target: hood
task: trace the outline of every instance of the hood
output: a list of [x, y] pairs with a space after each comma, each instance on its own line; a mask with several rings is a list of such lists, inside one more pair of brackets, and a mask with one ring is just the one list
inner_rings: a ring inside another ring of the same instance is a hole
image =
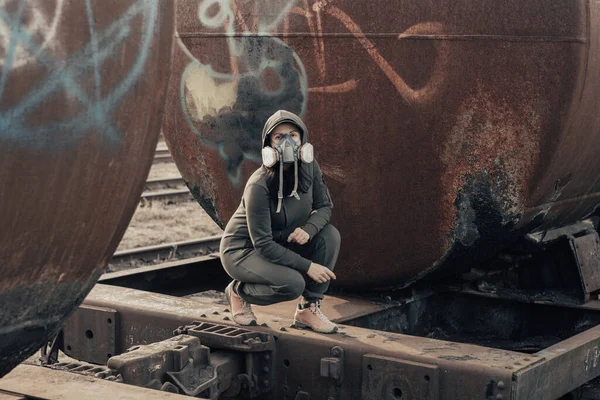
[[[261, 148], [264, 148], [269, 134], [280, 124], [288, 122], [297, 126], [301, 131], [301, 145], [307, 143], [308, 139], [308, 129], [300, 117], [293, 113], [285, 110], [279, 110], [272, 115], [265, 123], [262, 133], [262, 144]], [[294, 188], [290, 197], [294, 197], [299, 200], [298, 190], [306, 192], [312, 183], [312, 163], [308, 164], [302, 162], [294, 161]], [[283, 168], [279, 168], [277, 213], [281, 211], [283, 195]], [[299, 175], [302, 175], [302, 184], [299, 185]]]
[[279, 124], [284, 123], [291, 123], [297, 126], [301, 131], [301, 144], [304, 144], [308, 142], [308, 130], [306, 126], [299, 116], [291, 112], [284, 110], [279, 110], [269, 117], [264, 126], [262, 133], [262, 144], [261, 148], [265, 146], [267, 139], [269, 135]]

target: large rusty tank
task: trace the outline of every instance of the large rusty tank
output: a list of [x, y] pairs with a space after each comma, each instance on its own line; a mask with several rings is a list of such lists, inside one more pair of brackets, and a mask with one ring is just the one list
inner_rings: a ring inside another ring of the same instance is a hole
[[333, 222], [342, 233], [342, 249], [337, 268], [337, 284], [348, 287], [402, 287], [433, 273], [454, 271], [487, 259], [525, 233], [561, 226], [591, 215], [600, 203], [600, 36], [600, 2], [593, 0], [550, 2], [543, 0], [398, 0], [386, 1], [314, 0], [290, 1], [180, 0], [177, 13], [177, 33], [164, 133], [170, 150], [191, 191], [216, 222], [223, 227], [239, 203], [247, 177], [260, 165], [260, 131], [267, 117], [280, 108], [303, 116], [335, 203]]
[[137, 205], [152, 160], [160, 129], [169, 74], [174, 21], [174, 8], [171, 2], [140, 0], [101, 1], [97, 0], [42, 0], [36, 1], [0, 1], [0, 305], [0, 377], [54, 336], [67, 317], [83, 300], [102, 272], [117, 246]]

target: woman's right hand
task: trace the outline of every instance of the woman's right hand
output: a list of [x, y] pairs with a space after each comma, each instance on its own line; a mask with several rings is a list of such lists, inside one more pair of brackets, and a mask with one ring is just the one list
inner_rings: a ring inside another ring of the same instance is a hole
[[332, 279], [336, 279], [335, 274], [330, 270], [324, 266], [313, 262], [308, 269], [307, 274], [310, 278], [319, 283], [324, 283]]

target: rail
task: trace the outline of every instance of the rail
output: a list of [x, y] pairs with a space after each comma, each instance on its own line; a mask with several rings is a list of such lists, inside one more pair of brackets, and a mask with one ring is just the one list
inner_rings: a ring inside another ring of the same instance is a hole
[[221, 238], [220, 234], [203, 238], [170, 243], [143, 247], [119, 251], [114, 254], [110, 262], [113, 269], [118, 270], [123, 269], [129, 265], [136, 263], [149, 263], [166, 262], [171, 260], [184, 259], [210, 254], [218, 251]]
[[141, 201], [170, 201], [175, 202], [192, 200], [193, 197], [187, 188], [183, 189], [170, 189], [151, 191], [143, 192], [141, 196]]

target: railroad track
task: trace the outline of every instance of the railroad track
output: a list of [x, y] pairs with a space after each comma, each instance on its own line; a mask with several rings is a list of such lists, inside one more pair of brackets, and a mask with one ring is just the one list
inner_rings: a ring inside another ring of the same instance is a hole
[[156, 179], [150, 179], [146, 181], [145, 187], [144, 191], [151, 192], [166, 189], [181, 189], [181, 187], [185, 185], [183, 178], [179, 176], [180, 177], [175, 177]]
[[212, 254], [218, 251], [221, 238], [221, 235], [216, 235], [203, 238], [165, 244], [149, 246], [115, 252], [110, 262], [110, 269], [114, 271], [127, 269], [144, 264], [153, 264], [162, 263], [175, 260], [187, 259]]
[[187, 188], [182, 188], [180, 189], [171, 189], [159, 190], [143, 192], [140, 199], [143, 202], [161, 201], [166, 202], [177, 202], [188, 201], [193, 199], [192, 195]]
[[166, 163], [170, 163], [174, 162], [172, 157], [167, 150], [166, 154], [161, 151], [157, 150], [154, 156], [153, 163], [153, 164]]

